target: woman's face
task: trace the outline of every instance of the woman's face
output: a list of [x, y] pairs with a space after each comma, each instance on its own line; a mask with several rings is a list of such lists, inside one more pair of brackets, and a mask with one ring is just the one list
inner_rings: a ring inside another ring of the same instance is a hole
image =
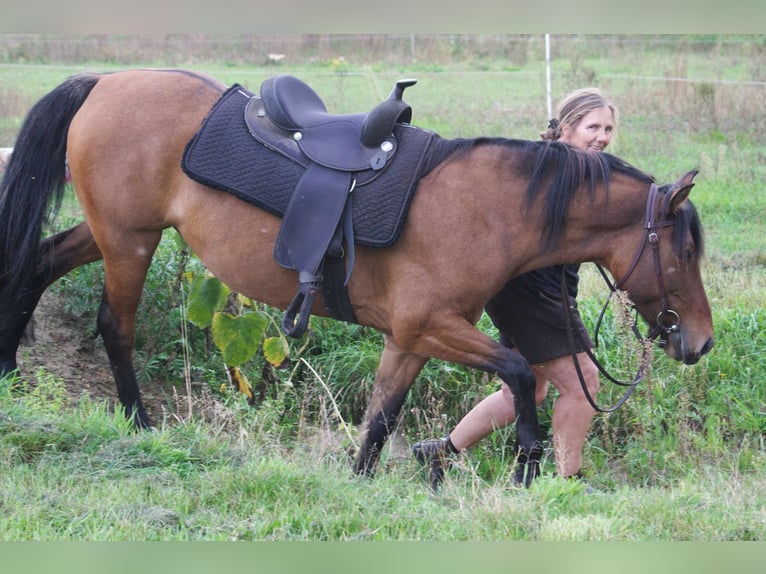
[[614, 131], [614, 119], [612, 111], [607, 105], [588, 113], [584, 116], [573, 126], [566, 124], [562, 127], [562, 135], [560, 140], [581, 150], [599, 152], [604, 150], [610, 144]]

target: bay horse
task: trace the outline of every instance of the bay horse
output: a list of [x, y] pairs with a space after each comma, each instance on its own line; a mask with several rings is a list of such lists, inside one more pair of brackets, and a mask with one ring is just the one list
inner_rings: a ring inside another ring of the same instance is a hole
[[[357, 322], [384, 333], [384, 345], [353, 471], [372, 476], [383, 446], [400, 413], [407, 392], [430, 357], [497, 374], [511, 389], [516, 405], [520, 465], [516, 477], [528, 485], [537, 473], [542, 450], [534, 397], [535, 377], [526, 361], [476, 328], [485, 304], [509, 279], [526, 271], [555, 264], [594, 261], [606, 268], [632, 299], [640, 316], [653, 326], [669, 358], [694, 365], [713, 345], [712, 317], [699, 269], [704, 237], [697, 212], [688, 198], [697, 171], [690, 171], [671, 184], [657, 187], [652, 177], [610, 154], [587, 154], [560, 143], [482, 137], [451, 140], [438, 138], [422, 171], [401, 237], [387, 248], [358, 247], [348, 290]], [[227, 86], [204, 74], [181, 70], [128, 70], [109, 74], [78, 74], [66, 80], [33, 106], [23, 124], [0, 189], [0, 375], [14, 371], [19, 340], [43, 292], [53, 282], [78, 266], [103, 259], [105, 282], [97, 321], [122, 405], [138, 427], [150, 427], [133, 369], [134, 323], [147, 271], [164, 229], [173, 226], [210, 271], [233, 290], [274, 307], [286, 309], [295, 290], [297, 274], [276, 264], [272, 252], [281, 219], [229, 194], [193, 181], [180, 169], [183, 151]], [[85, 217], [81, 224], [43, 238], [48, 217], [60, 207], [67, 169]], [[326, 314], [319, 297], [311, 310], [318, 315]]]

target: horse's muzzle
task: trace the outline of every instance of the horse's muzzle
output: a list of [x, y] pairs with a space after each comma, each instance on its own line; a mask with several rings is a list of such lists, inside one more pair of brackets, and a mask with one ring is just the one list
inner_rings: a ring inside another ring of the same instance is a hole
[[688, 344], [682, 331], [675, 331], [661, 337], [659, 343], [662, 348], [664, 348], [666, 354], [675, 360], [680, 361], [687, 365], [693, 365], [699, 362], [700, 358], [707, 353], [713, 348], [714, 342], [712, 337], [709, 338], [698, 348]]

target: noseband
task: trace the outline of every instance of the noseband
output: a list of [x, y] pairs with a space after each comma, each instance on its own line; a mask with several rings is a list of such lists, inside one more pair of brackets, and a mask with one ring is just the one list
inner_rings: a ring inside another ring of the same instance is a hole
[[[619, 381], [610, 375], [587, 346], [584, 351], [605, 377], [615, 384], [628, 387], [625, 393], [613, 407], [606, 409], [599, 407], [593, 399], [585, 383], [574, 346], [571, 312], [568, 303], [564, 271], [562, 267], [562, 302], [565, 308], [565, 315], [572, 358], [583, 390], [587, 400], [596, 411], [608, 413], [616, 410], [631, 396], [637, 384], [643, 380], [648, 366], [647, 354], [650, 346], [643, 344], [646, 340], [654, 340], [661, 335], [668, 335], [679, 330], [680, 324], [680, 316], [676, 311], [669, 308], [667, 293], [664, 283], [660, 258], [658, 229], [673, 226], [675, 221], [666, 217], [664, 211], [659, 220], [654, 219], [661, 196], [658, 186], [652, 182], [647, 199], [644, 229], [640, 246], [631, 264], [619, 283], [613, 284], [601, 266], [595, 264], [610, 289], [610, 293], [598, 318], [594, 338], [597, 344], [599, 330], [609, 302], [613, 294], [624, 286], [637, 267], [647, 245], [651, 246], [653, 258], [655, 275], [657, 279], [663, 309], [658, 313], [655, 324], [648, 333], [646, 338], [642, 337], [635, 324], [631, 327], [635, 337], [642, 344], [643, 350], [639, 368], [632, 382]], [[667, 341], [661, 340], [659, 344], [663, 347]], [[582, 338], [578, 329], [577, 334]]]

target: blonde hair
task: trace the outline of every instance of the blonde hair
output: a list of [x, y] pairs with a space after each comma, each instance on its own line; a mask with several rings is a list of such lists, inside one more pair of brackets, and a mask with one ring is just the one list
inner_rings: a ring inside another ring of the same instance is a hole
[[587, 87], [570, 92], [558, 104], [556, 117], [550, 120], [547, 129], [539, 135], [543, 140], [558, 140], [562, 135], [562, 126], [567, 125], [574, 127], [586, 115], [593, 111], [607, 106], [612, 112], [616, 130], [619, 116], [618, 110], [611, 100], [596, 87]]

